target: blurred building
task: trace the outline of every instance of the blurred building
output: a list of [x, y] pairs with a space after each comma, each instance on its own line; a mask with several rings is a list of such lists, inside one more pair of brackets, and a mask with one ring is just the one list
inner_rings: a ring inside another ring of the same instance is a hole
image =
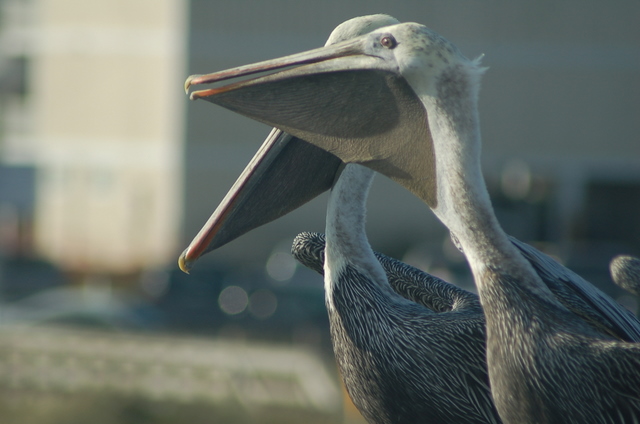
[[182, 215], [184, 104], [180, 83], [185, 73], [186, 3], [180, 0], [91, 2], [55, 0], [2, 1], [2, 33], [0, 37], [2, 58], [2, 133], [1, 156], [3, 165], [30, 167], [35, 170], [35, 201], [33, 207], [34, 248], [36, 252], [64, 268], [77, 271], [122, 273], [165, 264], [175, 255]]
[[[35, 251], [68, 269], [117, 273], [174, 263], [179, 253], [200, 228], [268, 133], [267, 127], [204, 102], [188, 102], [181, 88], [187, 74], [204, 73], [321, 46], [334, 26], [353, 16], [384, 12], [403, 20], [425, 23], [456, 43], [469, 58], [485, 53], [484, 64], [490, 68], [484, 79], [480, 102], [486, 175], [500, 220], [509, 232], [524, 239], [551, 242], [569, 256], [579, 250], [590, 264], [594, 246], [607, 252], [640, 250], [640, 121], [636, 116], [640, 108], [640, 45], [640, 3], [628, 1], [613, 6], [593, 0], [585, 1], [491, 3], [460, 1], [276, 1], [258, 3], [245, 0], [116, 0], [108, 2], [69, 0], [3, 0], [0, 42], [1, 121], [0, 158], [3, 166], [31, 168], [36, 173], [33, 215]], [[419, 201], [382, 177], [377, 178], [371, 198], [368, 230], [374, 247], [397, 256], [441, 248], [446, 232]], [[323, 231], [324, 223], [324, 197], [282, 219], [253, 232], [209, 255], [203, 262], [232, 264], [263, 263], [276, 245], [303, 230]]]

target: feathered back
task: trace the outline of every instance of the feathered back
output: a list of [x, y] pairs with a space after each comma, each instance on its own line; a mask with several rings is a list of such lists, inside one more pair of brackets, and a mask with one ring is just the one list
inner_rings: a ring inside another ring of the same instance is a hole
[[[477, 295], [467, 291], [416, 268], [380, 253], [374, 252], [376, 257], [386, 272], [388, 280], [394, 291], [407, 299], [422, 305], [436, 312], [444, 312], [453, 311], [463, 308], [476, 311], [481, 313], [482, 309]], [[325, 245], [326, 241], [323, 233], [302, 232], [294, 239], [292, 247], [292, 256], [306, 267], [324, 275]]]

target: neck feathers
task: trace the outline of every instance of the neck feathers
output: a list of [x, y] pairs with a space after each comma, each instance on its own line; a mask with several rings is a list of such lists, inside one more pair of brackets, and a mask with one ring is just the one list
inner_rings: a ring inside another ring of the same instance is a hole
[[366, 201], [374, 173], [369, 169], [359, 165], [347, 164], [331, 191], [328, 202], [326, 228], [325, 275], [329, 278], [325, 279], [329, 284], [337, 279], [348, 265], [355, 267], [374, 282], [388, 286], [385, 272], [377, 260], [367, 240], [365, 229]]
[[433, 211], [459, 240], [475, 276], [480, 291], [487, 280], [483, 277], [489, 269], [508, 275], [517, 276], [521, 285], [554, 302], [556, 302], [551, 293], [541, 281], [531, 266], [514, 247], [500, 226], [495, 216], [485, 184], [480, 164], [481, 144], [477, 103], [480, 77], [484, 71], [476, 61], [457, 63], [442, 71], [437, 79], [434, 96], [426, 96], [423, 100], [426, 107], [437, 159], [438, 205]]

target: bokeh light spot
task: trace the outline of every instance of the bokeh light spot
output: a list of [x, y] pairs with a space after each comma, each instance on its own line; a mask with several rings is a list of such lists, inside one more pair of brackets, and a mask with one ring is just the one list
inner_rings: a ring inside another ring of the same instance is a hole
[[290, 280], [294, 275], [296, 268], [296, 264], [295, 260], [291, 255], [291, 254], [280, 251], [275, 251], [269, 258], [266, 265], [266, 272], [274, 280], [282, 282]]
[[230, 315], [235, 315], [244, 311], [248, 304], [248, 296], [246, 292], [243, 288], [236, 286], [228, 286], [220, 293], [218, 301], [220, 307], [222, 311]]

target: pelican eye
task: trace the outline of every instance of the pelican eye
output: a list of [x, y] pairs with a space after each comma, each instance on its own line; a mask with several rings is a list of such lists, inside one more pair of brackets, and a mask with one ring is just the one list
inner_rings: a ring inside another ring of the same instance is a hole
[[394, 37], [390, 35], [385, 35], [387, 36], [383, 36], [380, 40], [380, 44], [384, 47], [390, 49], [396, 48], [397, 44], [397, 43]]

